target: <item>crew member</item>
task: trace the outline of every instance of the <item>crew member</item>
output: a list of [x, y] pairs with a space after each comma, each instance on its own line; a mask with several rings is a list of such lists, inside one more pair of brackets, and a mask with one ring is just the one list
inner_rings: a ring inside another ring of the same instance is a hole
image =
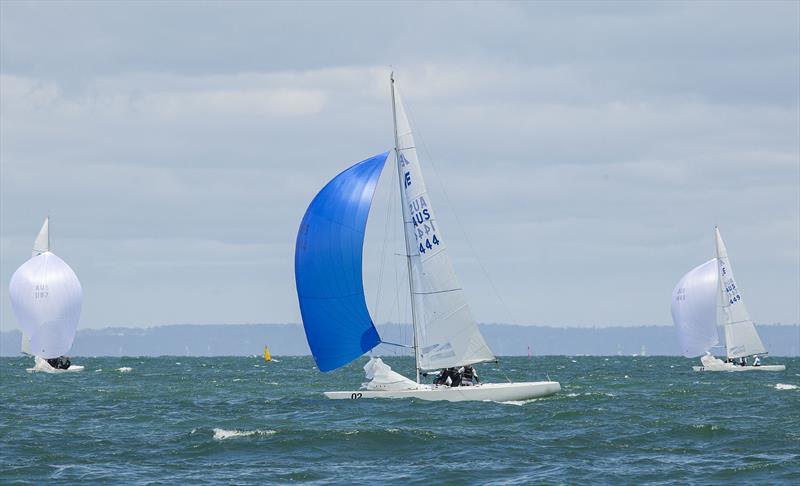
[[64, 370], [68, 369], [71, 364], [70, 360], [64, 356], [58, 356], [60, 357], [48, 359], [46, 360], [50, 366], [56, 369], [60, 369]]

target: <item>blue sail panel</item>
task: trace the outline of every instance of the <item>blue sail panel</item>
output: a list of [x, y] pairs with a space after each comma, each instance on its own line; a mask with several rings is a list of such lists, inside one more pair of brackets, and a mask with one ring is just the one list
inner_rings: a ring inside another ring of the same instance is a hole
[[320, 371], [329, 371], [347, 364], [380, 344], [380, 338], [368, 311], [364, 294], [362, 275], [362, 255], [366, 224], [373, 196], [383, 167], [388, 156], [388, 151], [358, 163], [336, 176], [317, 194], [307, 209], [298, 232], [295, 254], [295, 278], [303, 323], [308, 343]]

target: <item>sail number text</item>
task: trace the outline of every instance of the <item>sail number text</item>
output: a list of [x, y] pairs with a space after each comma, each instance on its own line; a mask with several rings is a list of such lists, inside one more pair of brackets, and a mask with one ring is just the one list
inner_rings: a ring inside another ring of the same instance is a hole
[[412, 216], [412, 223], [415, 229], [414, 231], [418, 245], [419, 253], [423, 254], [441, 244], [441, 242], [436, 233], [436, 227], [429, 208], [424, 196], [420, 196], [409, 203], [409, 212]]

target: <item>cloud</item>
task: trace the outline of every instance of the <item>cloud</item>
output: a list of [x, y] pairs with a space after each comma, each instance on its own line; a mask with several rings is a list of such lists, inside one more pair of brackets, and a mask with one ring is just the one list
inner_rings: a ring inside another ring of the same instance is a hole
[[[393, 141], [388, 72], [393, 64], [414, 126], [430, 192], [462, 282], [479, 320], [561, 325], [669, 323], [668, 294], [682, 273], [711, 256], [713, 225], [721, 226], [752, 312], [758, 321], [800, 322], [797, 305], [800, 235], [800, 69], [796, 4], [568, 3], [439, 5], [355, 4], [197, 4], [39, 4], [2, 2], [0, 20], [0, 313], [3, 328], [14, 326], [7, 299], [7, 279], [24, 259], [44, 215], [51, 213], [57, 253], [75, 268], [87, 289], [82, 326], [135, 325], [175, 322], [298, 321], [293, 282], [293, 245], [299, 220], [315, 192], [347, 165], [391, 148]], [[384, 257], [383, 306], [378, 315], [402, 320], [402, 280], [392, 269], [403, 244], [385, 218], [395, 181], [387, 171], [382, 179], [366, 238], [365, 277], [372, 306]]]

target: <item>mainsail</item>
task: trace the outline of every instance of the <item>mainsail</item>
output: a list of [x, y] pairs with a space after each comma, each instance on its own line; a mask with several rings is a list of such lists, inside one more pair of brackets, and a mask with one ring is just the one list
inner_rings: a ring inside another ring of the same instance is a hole
[[719, 343], [719, 338], [717, 329], [718, 293], [718, 270], [717, 259], [712, 259], [690, 271], [682, 277], [673, 290], [671, 309], [671, 314], [679, 336], [683, 355], [687, 357], [694, 357], [704, 354], [713, 346]]
[[735, 281], [725, 245], [718, 229], [715, 228], [717, 259], [719, 263], [719, 277], [720, 283], [719, 288], [722, 307], [722, 319], [724, 324], [727, 353], [728, 357], [736, 358], [765, 353], [766, 350], [758, 334], [741, 297], [741, 291]]
[[32, 256], [36, 256], [40, 254], [45, 252], [50, 251], [49, 226], [49, 215], [44, 221], [39, 233], [38, 234], [36, 239], [35, 239], [32, 251]]
[[479, 330], [453, 268], [445, 247], [445, 243], [439, 223], [435, 216], [422, 174], [411, 128], [396, 85], [392, 78], [392, 91], [394, 103], [396, 142], [396, 159], [400, 177], [401, 193], [407, 245], [410, 261], [413, 313], [415, 317], [415, 332], [417, 339], [419, 368], [425, 370], [454, 367], [488, 361], [495, 359]]
[[362, 257], [365, 228], [375, 188], [388, 155], [387, 151], [356, 164], [335, 177], [318, 193], [309, 206], [301, 223], [296, 242], [295, 259], [295, 277], [302, 318], [308, 343], [320, 371], [330, 371], [350, 362], [380, 344], [380, 338], [367, 309], [362, 278]]
[[70, 267], [57, 256], [49, 251], [48, 236], [48, 219], [44, 224], [34, 245], [34, 256], [17, 269], [13, 275], [9, 284], [9, 291], [12, 307], [23, 334], [22, 339], [22, 351], [46, 359], [58, 357], [67, 353], [71, 347], [76, 333], [81, 311], [82, 297], [82, 289], [77, 277]]

